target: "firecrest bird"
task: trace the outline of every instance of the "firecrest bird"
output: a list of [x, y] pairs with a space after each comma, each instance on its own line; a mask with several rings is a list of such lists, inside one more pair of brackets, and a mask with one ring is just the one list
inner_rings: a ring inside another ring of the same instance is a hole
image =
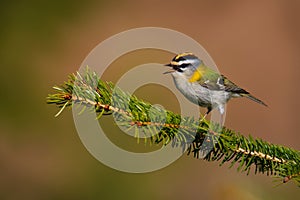
[[183, 53], [175, 56], [170, 63], [165, 65], [173, 68], [168, 71], [164, 74], [171, 73], [175, 84], [177, 88], [187, 99], [196, 104], [202, 107], [206, 107], [207, 111], [203, 118], [205, 118], [213, 109], [217, 108], [222, 116], [225, 111], [225, 105], [231, 98], [238, 97], [246, 97], [262, 105], [267, 106], [264, 102], [251, 95], [250, 93], [236, 85], [224, 76], [218, 73], [204, 64], [202, 60], [201, 60], [192, 53]]

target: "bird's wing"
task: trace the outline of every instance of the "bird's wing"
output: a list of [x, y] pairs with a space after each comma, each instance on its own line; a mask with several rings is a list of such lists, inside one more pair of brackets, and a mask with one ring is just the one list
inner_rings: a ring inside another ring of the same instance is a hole
[[202, 86], [211, 90], [215, 90], [217, 91], [224, 90], [224, 91], [236, 93], [241, 94], [250, 94], [247, 91], [239, 87], [224, 76], [205, 66], [200, 66], [194, 73], [190, 79], [190, 82], [197, 82]]
[[239, 87], [227, 78], [225, 76], [221, 75], [221, 77], [222, 77], [225, 88], [225, 91], [230, 92], [241, 94], [248, 94], [250, 93], [245, 90]]

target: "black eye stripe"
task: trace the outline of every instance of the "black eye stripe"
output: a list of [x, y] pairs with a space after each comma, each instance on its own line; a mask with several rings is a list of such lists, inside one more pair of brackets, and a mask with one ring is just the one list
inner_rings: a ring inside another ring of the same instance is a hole
[[188, 66], [190, 64], [186, 63], [184, 63], [179, 66], [180, 68], [184, 68]]

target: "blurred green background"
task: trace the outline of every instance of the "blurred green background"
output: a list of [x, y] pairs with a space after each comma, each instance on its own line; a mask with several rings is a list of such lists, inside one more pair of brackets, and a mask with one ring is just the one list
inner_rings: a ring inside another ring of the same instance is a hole
[[[228, 105], [226, 123], [227, 127], [279, 144], [300, 149], [299, 97], [300, 25], [300, 0], [255, 2], [247, 1], [151, 1], [144, 0], [118, 1], [53, 1], [45, 2], [34, 0], [27, 1], [0, 1], [0, 60], [1, 72], [0, 83], [1, 87], [0, 144], [0, 199], [146, 199], [295, 199], [300, 193], [295, 184], [289, 183], [275, 188], [271, 178], [263, 175], [247, 176], [226, 167], [218, 167], [218, 163], [210, 163], [195, 159], [190, 156], [184, 156], [169, 166], [161, 170], [146, 174], [127, 174], [106, 167], [91, 156], [80, 141], [73, 122], [71, 110], [66, 110], [59, 118], [53, 118], [58, 108], [45, 104], [45, 97], [54, 91], [50, 88], [66, 80], [67, 75], [76, 71], [85, 57], [98, 43], [115, 34], [135, 27], [153, 26], [169, 28], [187, 34], [204, 46], [216, 63], [221, 72], [270, 105], [268, 109], [244, 99], [234, 100]], [[133, 66], [141, 61], [151, 61], [145, 52], [138, 52], [117, 60], [114, 64]], [[163, 63], [168, 62], [173, 55], [149, 51], [152, 57]], [[121, 72], [113, 67], [109, 72], [111, 77]], [[165, 103], [176, 104], [176, 100]], [[149, 90], [150, 96], [156, 91]]]

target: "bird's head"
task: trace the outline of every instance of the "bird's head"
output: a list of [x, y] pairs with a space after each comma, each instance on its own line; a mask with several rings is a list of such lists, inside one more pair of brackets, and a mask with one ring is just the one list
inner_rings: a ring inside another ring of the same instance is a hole
[[192, 53], [183, 53], [176, 55], [172, 60], [171, 62], [165, 65], [166, 66], [172, 67], [172, 69], [166, 72], [164, 74], [176, 72], [188, 75], [189, 74], [193, 73], [201, 63], [202, 61], [196, 56]]

